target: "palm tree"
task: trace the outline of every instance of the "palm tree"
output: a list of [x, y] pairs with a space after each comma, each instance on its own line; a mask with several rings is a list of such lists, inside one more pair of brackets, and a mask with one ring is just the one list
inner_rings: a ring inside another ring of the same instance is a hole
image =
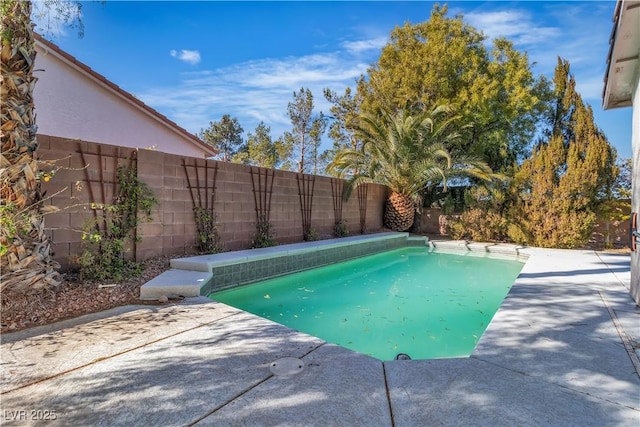
[[360, 115], [355, 128], [355, 134], [362, 142], [362, 150], [345, 150], [338, 153], [328, 167], [332, 172], [361, 171], [350, 178], [344, 195], [348, 197], [351, 191], [359, 185], [371, 182], [385, 185], [391, 190], [385, 204], [384, 226], [396, 231], [406, 231], [412, 226], [417, 208], [421, 206], [421, 194], [428, 186], [446, 182], [449, 176], [462, 174], [471, 175], [480, 179], [490, 179], [493, 175], [487, 164], [474, 157], [453, 158], [446, 148], [447, 144], [459, 137], [459, 133], [449, 130], [454, 117], [444, 120], [436, 126], [436, 118], [450, 112], [451, 108], [443, 105], [433, 111], [414, 114], [407, 108], [395, 114], [383, 112], [378, 116]]
[[34, 153], [37, 148], [36, 131], [33, 97], [33, 89], [36, 79], [33, 75], [34, 60], [36, 53], [31, 21], [31, 1], [1, 0], [0, 5], [1, 24], [0, 31], [2, 39], [1, 54], [2, 79], [0, 83], [2, 95], [1, 110], [2, 124], [0, 132], [1, 153], [0, 158], [0, 281], [2, 290], [12, 289], [22, 291], [58, 285], [57, 263], [52, 260], [50, 241], [44, 231], [44, 218], [40, 187], [38, 162]]

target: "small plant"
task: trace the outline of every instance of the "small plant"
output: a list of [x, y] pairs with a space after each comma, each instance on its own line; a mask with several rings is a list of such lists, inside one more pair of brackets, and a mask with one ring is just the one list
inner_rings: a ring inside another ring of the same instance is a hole
[[347, 222], [343, 220], [339, 220], [341, 221], [337, 221], [334, 225], [333, 232], [334, 236], [339, 238], [346, 237], [349, 235], [349, 230]]
[[453, 196], [449, 193], [441, 200], [442, 211], [444, 215], [451, 215], [455, 213], [456, 209], [456, 202]]
[[140, 241], [140, 237], [135, 234], [141, 220], [151, 221], [152, 217], [152, 208], [158, 203], [152, 191], [146, 184], [138, 179], [135, 167], [119, 167], [117, 171], [118, 192], [114, 198], [113, 204], [107, 205], [92, 204], [91, 208], [102, 213], [85, 227], [82, 238], [84, 245], [84, 249], [81, 255], [74, 257], [71, 261], [78, 264], [81, 278], [93, 280], [103, 280], [107, 279], [120, 280], [136, 276], [141, 273], [141, 268], [136, 262], [126, 258], [125, 253], [131, 251], [133, 242]]
[[28, 224], [28, 218], [24, 213], [20, 213], [14, 203], [8, 202], [0, 204], [0, 256], [4, 256], [8, 251], [9, 242], [13, 239], [22, 235], [23, 235], [29, 231]]
[[194, 207], [195, 220], [198, 234], [198, 245], [200, 252], [209, 254], [218, 253], [223, 251], [223, 245], [217, 228], [215, 212], [201, 207]]
[[311, 227], [307, 230], [306, 230], [303, 236], [303, 240], [306, 241], [316, 241], [320, 240], [320, 236], [316, 229], [312, 227]]
[[274, 246], [278, 245], [274, 238], [272, 228], [272, 224], [264, 218], [261, 218], [256, 224], [256, 235], [254, 239], [251, 244], [251, 248], [261, 248]]

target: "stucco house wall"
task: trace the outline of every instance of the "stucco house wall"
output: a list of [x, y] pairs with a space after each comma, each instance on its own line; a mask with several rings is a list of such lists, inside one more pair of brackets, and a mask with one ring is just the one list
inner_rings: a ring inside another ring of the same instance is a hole
[[37, 54], [35, 67], [38, 80], [34, 90], [34, 99], [39, 134], [76, 140], [91, 141], [99, 143], [125, 147], [156, 150], [160, 152], [200, 158], [209, 157], [215, 154], [213, 149], [193, 135], [85, 65], [53, 44], [37, 36], [36, 41]]
[[[618, 0], [615, 7], [613, 19], [613, 28], [610, 43], [610, 49], [607, 60], [608, 67], [605, 76], [605, 82], [603, 94], [603, 109], [609, 109], [627, 107], [632, 108], [632, 161], [632, 215], [639, 214], [638, 224], [640, 225], [640, 0]], [[631, 252], [631, 274], [630, 293], [636, 304], [640, 305], [640, 239], [635, 239], [638, 243], [636, 250]], [[640, 231], [636, 225], [635, 231]]]
[[[640, 69], [636, 75], [636, 85], [633, 97], [632, 106], [633, 110], [632, 117], [632, 149], [633, 163], [632, 167], [633, 171], [632, 184], [632, 212], [640, 212]], [[630, 293], [638, 305], [640, 305], [640, 252], [637, 250], [631, 254], [631, 284]]]

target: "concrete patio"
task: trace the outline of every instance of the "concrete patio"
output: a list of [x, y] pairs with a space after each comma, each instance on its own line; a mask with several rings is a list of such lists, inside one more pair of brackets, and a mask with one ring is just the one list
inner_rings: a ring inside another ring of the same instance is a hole
[[1, 425], [172, 426], [188, 425], [237, 426], [322, 426], [543, 425], [576, 426], [640, 425], [640, 311], [629, 296], [629, 256], [582, 251], [526, 249], [529, 260], [470, 358], [381, 362], [205, 298], [194, 298], [177, 305], [127, 307], [58, 324], [2, 336]]

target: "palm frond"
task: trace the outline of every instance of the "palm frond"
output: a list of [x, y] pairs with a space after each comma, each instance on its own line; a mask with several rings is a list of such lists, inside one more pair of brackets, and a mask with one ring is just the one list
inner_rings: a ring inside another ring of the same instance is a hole
[[328, 167], [330, 171], [344, 174], [349, 171], [353, 174], [345, 188], [345, 194], [349, 194], [356, 187], [366, 182], [373, 182], [388, 186], [393, 191], [415, 199], [426, 187], [446, 183], [451, 176], [466, 176], [484, 180], [494, 179], [495, 177], [488, 165], [480, 159], [469, 156], [454, 158], [446, 147], [460, 137], [460, 133], [452, 127], [459, 117], [454, 114], [454, 107], [444, 104], [431, 112], [423, 112], [415, 114], [408, 110], [404, 110], [394, 113], [383, 111], [378, 115], [361, 115], [353, 126], [355, 135], [363, 143], [360, 150], [346, 150], [338, 153]]

